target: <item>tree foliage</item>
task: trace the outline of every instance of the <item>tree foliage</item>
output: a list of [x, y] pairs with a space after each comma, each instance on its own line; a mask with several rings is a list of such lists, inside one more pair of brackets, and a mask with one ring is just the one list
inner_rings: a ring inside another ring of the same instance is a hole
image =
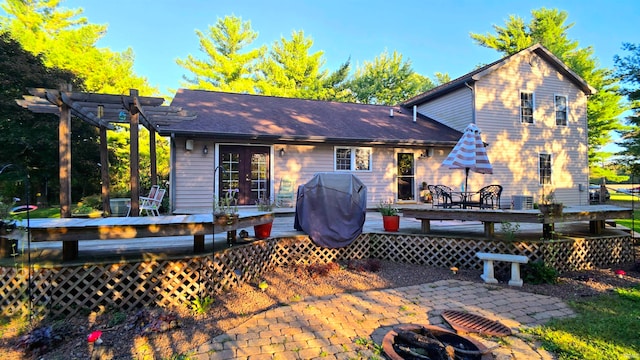
[[[4, 149], [0, 153], [0, 164], [14, 164], [13, 171], [2, 175], [1, 195], [8, 198], [16, 196], [23, 197], [23, 190], [25, 171], [29, 171], [31, 194], [41, 194], [41, 199], [50, 202], [57, 202], [56, 195], [59, 191], [58, 172], [58, 116], [50, 114], [36, 114], [20, 107], [15, 100], [21, 98], [26, 88], [39, 86], [55, 87], [61, 82], [74, 84], [79, 88], [83, 87], [81, 81], [69, 72], [46, 67], [39, 58], [26, 51], [6, 34], [1, 34], [0, 39], [0, 141]], [[97, 132], [95, 128], [77, 119], [72, 119], [72, 148], [74, 152], [72, 168], [72, 192], [80, 197], [84, 194], [95, 193], [99, 188], [99, 177], [95, 167], [99, 160], [97, 142]]]
[[[418, 74], [413, 71], [410, 61], [403, 61], [403, 56], [395, 51], [390, 56], [386, 50], [371, 62], [364, 62], [363, 66], [357, 69], [353, 79], [349, 83], [348, 87], [351, 90], [356, 101], [362, 103], [375, 104], [394, 105], [400, 102], [434, 87], [433, 82], [428, 78]], [[443, 74], [443, 79], [447, 78]]]
[[[34, 191], [49, 195], [47, 200], [56, 202], [59, 189], [58, 172], [58, 118], [54, 115], [34, 114], [17, 106], [14, 101], [24, 95], [27, 87], [59, 88], [62, 83], [72, 84], [75, 91], [85, 91], [115, 94], [128, 94], [130, 88], [138, 89], [141, 95], [152, 95], [158, 91], [149, 85], [146, 79], [135, 75], [133, 68], [134, 55], [131, 49], [119, 53], [96, 47], [96, 42], [106, 33], [107, 27], [102, 25], [89, 24], [86, 18], [80, 17], [82, 9], [74, 10], [59, 8], [60, 0], [7, 0], [1, 5], [8, 16], [0, 17], [0, 31], [3, 35], [3, 48], [0, 54], [2, 81], [2, 107], [0, 111], [0, 136], [6, 146], [0, 157], [3, 163], [18, 154], [26, 159], [20, 161], [28, 168], [35, 169], [31, 175]], [[80, 120], [72, 118], [72, 200], [77, 201], [82, 197], [100, 192], [98, 129]], [[109, 148], [109, 159], [124, 159], [116, 155], [126, 154], [126, 163], [110, 161], [110, 172], [114, 171], [119, 177], [113, 180], [120, 184], [129, 182], [129, 173], [116, 171], [123, 166], [128, 166], [129, 150], [128, 132], [125, 148]], [[168, 169], [168, 146], [165, 138], [158, 141], [159, 172]], [[141, 143], [141, 167], [144, 181], [144, 171], [149, 165], [149, 153], [144, 151], [144, 136], [148, 140], [148, 133], [143, 131]], [[110, 131], [108, 136], [120, 136]]]
[[624, 158], [623, 162], [630, 165], [632, 173], [636, 175], [640, 175], [640, 79], [640, 44], [624, 43], [622, 49], [629, 53], [625, 56], [616, 55], [614, 59], [616, 66], [616, 75], [622, 82], [625, 86], [621, 89], [620, 93], [626, 96], [631, 106], [632, 114], [626, 118], [628, 127], [621, 131], [622, 141], [618, 143], [622, 148], [621, 154]]
[[281, 36], [280, 41], [274, 42], [264, 61], [260, 64], [259, 79], [259, 92], [264, 95], [323, 100], [332, 100], [344, 96], [342, 85], [346, 78], [349, 68], [349, 62], [345, 63], [335, 72], [331, 74], [322, 68], [325, 62], [323, 58], [324, 51], [310, 52], [314, 40], [305, 36], [303, 31], [294, 31], [290, 41]]
[[199, 37], [200, 48], [207, 56], [207, 60], [200, 60], [189, 54], [187, 59], [178, 59], [176, 63], [193, 74], [193, 78], [184, 77], [187, 86], [194, 89], [213, 90], [241, 93], [256, 93], [256, 67], [259, 61], [266, 51], [265, 47], [256, 48], [245, 51], [258, 37], [258, 33], [252, 30], [250, 21], [243, 22], [241, 18], [231, 16], [227, 16], [218, 20], [214, 26], [210, 26], [207, 35], [198, 29], [195, 34]]
[[8, 33], [10, 37], [20, 43], [24, 49], [41, 58], [46, 67], [70, 71], [84, 82], [85, 90], [99, 93], [126, 94], [132, 88], [138, 89], [141, 95], [152, 95], [158, 93], [157, 89], [149, 85], [145, 77], [136, 76], [133, 70], [134, 54], [130, 48], [121, 53], [114, 52], [106, 48], [96, 48], [97, 41], [106, 34], [107, 25], [89, 24], [85, 17], [80, 17], [82, 9], [70, 9], [58, 8], [60, 0], [7, 0], [1, 6], [8, 16], [0, 17], [0, 24], [2, 31]]
[[472, 33], [471, 37], [481, 46], [495, 49], [506, 55], [513, 54], [536, 43], [540, 43], [548, 49], [588, 83], [597, 90], [597, 93], [589, 98], [587, 110], [588, 128], [589, 162], [593, 165], [606, 154], [599, 152], [601, 148], [612, 141], [612, 131], [621, 129], [622, 125], [618, 118], [625, 110], [621, 97], [617, 92], [617, 81], [612, 75], [612, 70], [600, 68], [592, 47], [580, 48], [578, 42], [568, 38], [568, 32], [574, 24], [565, 24], [568, 17], [567, 12], [554, 9], [541, 8], [532, 12], [532, 20], [527, 24], [522, 18], [515, 16], [510, 16], [504, 27], [494, 25], [495, 34], [489, 33], [483, 35]]

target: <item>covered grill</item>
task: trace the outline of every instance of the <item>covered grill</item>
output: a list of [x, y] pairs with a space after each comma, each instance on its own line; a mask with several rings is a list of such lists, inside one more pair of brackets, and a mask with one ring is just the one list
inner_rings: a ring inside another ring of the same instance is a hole
[[338, 173], [317, 173], [310, 181], [298, 187], [295, 217], [295, 229], [307, 233], [313, 242], [320, 246], [330, 248], [336, 248], [348, 246], [361, 234], [366, 216], [366, 202], [367, 196], [366, 187], [354, 174]]

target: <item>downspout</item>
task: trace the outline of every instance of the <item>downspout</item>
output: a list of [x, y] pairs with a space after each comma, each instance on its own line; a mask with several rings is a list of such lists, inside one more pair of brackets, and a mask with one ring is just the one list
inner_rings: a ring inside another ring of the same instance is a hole
[[472, 98], [472, 123], [476, 124], [477, 126], [476, 119], [476, 105], [475, 92], [473, 87], [471, 86], [466, 82], [464, 84], [471, 90]]
[[171, 133], [170, 138], [170, 164], [169, 183], [170, 205], [172, 215], [175, 210], [175, 200], [176, 194], [175, 189], [176, 183], [175, 185], [176, 163], [176, 148], [175, 133]]

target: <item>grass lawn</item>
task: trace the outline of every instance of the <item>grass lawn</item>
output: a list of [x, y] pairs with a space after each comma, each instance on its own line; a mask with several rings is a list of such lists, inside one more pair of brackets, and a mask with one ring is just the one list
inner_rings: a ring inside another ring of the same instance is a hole
[[543, 326], [529, 330], [541, 339], [546, 349], [557, 354], [559, 359], [640, 359], [640, 287], [628, 289], [619, 289], [612, 293], [582, 302], [574, 302], [570, 304], [577, 313], [577, 317], [561, 320], [555, 320]]

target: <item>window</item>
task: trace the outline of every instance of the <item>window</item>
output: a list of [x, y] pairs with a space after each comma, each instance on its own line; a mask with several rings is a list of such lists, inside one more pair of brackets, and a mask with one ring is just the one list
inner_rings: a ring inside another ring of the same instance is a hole
[[561, 126], [567, 126], [567, 97], [563, 95], [555, 95], [555, 111], [556, 125]]
[[371, 148], [351, 147], [335, 147], [335, 170], [350, 171], [371, 171], [371, 155], [372, 151]]
[[521, 123], [533, 123], [534, 101], [534, 94], [530, 92], [520, 92], [520, 98], [521, 102], [520, 107], [520, 113]]
[[546, 185], [551, 184], [551, 154], [540, 153], [539, 156], [539, 180], [541, 185]]

